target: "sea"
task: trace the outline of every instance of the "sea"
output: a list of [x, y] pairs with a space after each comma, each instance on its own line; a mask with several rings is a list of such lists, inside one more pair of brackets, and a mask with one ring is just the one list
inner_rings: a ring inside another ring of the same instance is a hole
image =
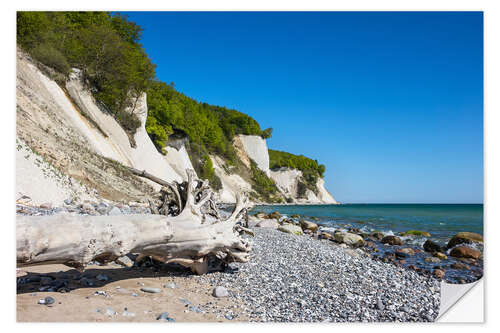
[[[284, 205], [258, 206], [254, 207], [251, 213], [262, 211], [266, 213], [277, 211], [281, 214], [289, 217], [296, 214], [306, 219], [312, 217], [319, 218], [315, 222], [321, 226], [336, 229], [346, 229], [350, 227], [358, 228], [363, 232], [368, 233], [374, 231], [380, 231], [388, 235], [398, 235], [402, 232], [413, 230], [428, 231], [431, 235], [430, 239], [444, 246], [457, 232], [465, 231], [483, 234], [483, 204], [341, 204], [339, 205]], [[408, 237], [406, 242], [412, 242], [421, 246], [427, 238], [423, 237]]]

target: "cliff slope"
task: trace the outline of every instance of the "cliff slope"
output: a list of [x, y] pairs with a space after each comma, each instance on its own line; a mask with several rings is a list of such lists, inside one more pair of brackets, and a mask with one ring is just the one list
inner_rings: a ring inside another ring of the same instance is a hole
[[[169, 163], [167, 158], [158, 152], [149, 138], [144, 127], [147, 114], [146, 95], [142, 96], [138, 102], [135, 111], [141, 119], [141, 125], [134, 136], [137, 148], [132, 148], [129, 137], [113, 117], [99, 108], [89, 91], [81, 81], [78, 71], [73, 72], [63, 88], [49, 77], [50, 69], [42, 72], [37, 66], [43, 69], [43, 65], [37, 64], [25, 53], [17, 50], [17, 109], [16, 116], [18, 141], [27, 146], [36, 154], [42, 157], [48, 165], [88, 189], [92, 189], [93, 194], [109, 200], [124, 201], [145, 201], [149, 195], [158, 189], [158, 185], [149, 181], [140, 179], [132, 175], [122, 165], [144, 170], [166, 180], [183, 180], [186, 173], [178, 172]], [[37, 188], [42, 187], [50, 176], [37, 176], [29, 183], [18, 182], [19, 192], [26, 196], [35, 195]], [[187, 152], [181, 150], [177, 155], [175, 161], [190, 161]], [[17, 178], [25, 177], [26, 167], [18, 163], [17, 170]], [[61, 198], [57, 197], [54, 203], [59, 203]]]

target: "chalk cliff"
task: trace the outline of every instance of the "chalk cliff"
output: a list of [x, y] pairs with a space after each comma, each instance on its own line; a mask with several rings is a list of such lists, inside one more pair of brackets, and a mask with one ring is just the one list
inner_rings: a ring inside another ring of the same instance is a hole
[[[74, 70], [64, 85], [56, 83], [47, 72], [40, 70], [28, 55], [18, 50], [17, 57], [17, 110], [16, 115], [18, 140], [32, 149], [36, 154], [41, 156], [55, 169], [80, 183], [87, 188], [94, 189], [97, 195], [114, 200], [145, 200], [145, 195], [159, 189], [159, 185], [147, 180], [138, 179], [125, 171], [120, 165], [130, 166], [150, 173], [167, 181], [186, 179], [185, 168], [190, 167], [189, 157], [185, 149], [169, 148], [166, 156], [159, 154], [146, 132], [145, 125], [147, 114], [146, 94], [142, 95], [137, 102], [135, 109], [129, 111], [137, 113], [142, 123], [133, 137], [136, 147], [132, 147], [128, 135], [112, 116], [100, 107], [82, 81], [78, 70]], [[45, 181], [40, 176], [29, 184], [24, 183], [19, 189], [22, 195], [30, 196]], [[17, 177], [23, 177], [23, 170], [18, 167]]]
[[[75, 68], [65, 82], [56, 82], [50, 69], [34, 62], [26, 53], [17, 50], [17, 134], [18, 146], [16, 182], [18, 197], [28, 196], [39, 204], [45, 199], [55, 204], [61, 204], [65, 198], [76, 197], [83, 199], [99, 198], [120, 201], [146, 201], [148, 196], [159, 189], [159, 184], [133, 176], [124, 166], [140, 169], [167, 181], [182, 181], [187, 179], [186, 170], [194, 168], [189, 155], [189, 138], [173, 140], [164, 148], [165, 154], [159, 153], [145, 130], [145, 125], [148, 111], [146, 93], [137, 99], [134, 108], [126, 111], [135, 113], [142, 123], [132, 138], [120, 125], [113, 116], [97, 103], [83, 79], [80, 71]], [[324, 180], [319, 178], [314, 191], [308, 189], [299, 195], [299, 185], [302, 175], [302, 171], [291, 169], [269, 170], [269, 156], [266, 140], [259, 136], [237, 135], [232, 141], [242, 168], [231, 166], [220, 156], [210, 155], [215, 173], [221, 179], [222, 189], [218, 192], [222, 202], [234, 202], [237, 192], [254, 192], [251, 167], [252, 160], [258, 169], [275, 182], [278, 189], [277, 198], [297, 203], [337, 203], [324, 186]], [[53, 176], [60, 173], [60, 179]]]

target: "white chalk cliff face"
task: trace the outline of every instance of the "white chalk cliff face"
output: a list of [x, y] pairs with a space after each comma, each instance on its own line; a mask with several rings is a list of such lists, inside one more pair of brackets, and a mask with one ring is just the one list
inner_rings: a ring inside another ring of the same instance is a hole
[[267, 147], [266, 140], [259, 136], [251, 135], [253, 136], [245, 135], [239, 135], [238, 138], [241, 142], [242, 146], [249, 158], [251, 158], [257, 164], [258, 168], [265, 172], [268, 177], [270, 176], [268, 147]]
[[318, 198], [321, 202], [329, 204], [338, 204], [338, 203], [325, 187], [325, 183], [323, 178], [319, 178], [316, 186], [318, 190]]
[[312, 203], [337, 204], [337, 202], [324, 186], [324, 179], [319, 178], [316, 186], [317, 190], [317, 194], [310, 190], [306, 190], [305, 198], [298, 198], [298, 182], [302, 176], [302, 172], [296, 169], [282, 168], [278, 170], [271, 170], [271, 177], [275, 182], [279, 190], [287, 197], [294, 198], [295, 203], [305, 203], [303, 204]]
[[225, 169], [226, 163], [223, 159], [218, 156], [210, 155], [216, 175], [220, 178], [222, 184], [222, 188], [219, 192], [219, 201], [227, 203], [232, 203], [236, 202], [236, 194], [244, 191], [248, 193], [252, 190], [251, 184], [244, 180], [240, 175], [232, 173], [228, 174]]
[[[307, 204], [311, 203], [332, 204], [338, 204], [333, 197], [325, 188], [323, 179], [318, 179], [317, 186], [317, 194], [310, 190], [306, 190], [305, 198], [298, 198], [298, 183], [303, 174], [300, 170], [294, 169], [282, 168], [274, 171], [269, 169], [269, 155], [266, 140], [258, 136], [239, 135], [234, 138], [233, 144], [238, 157], [247, 168], [250, 168], [250, 159], [254, 160], [259, 168], [267, 174], [270, 178], [274, 180], [279, 190], [285, 197], [293, 199], [295, 203], [302, 203]], [[238, 175], [226, 173], [223, 166], [225, 162], [222, 159], [211, 156], [216, 174], [221, 180], [223, 188], [220, 192], [221, 200], [227, 202], [234, 202], [235, 194], [242, 189], [247, 190], [251, 190], [251, 185]]]
[[298, 182], [303, 173], [299, 170], [295, 169], [281, 168], [281, 169], [270, 172], [270, 176], [275, 182], [279, 190], [288, 197], [296, 197], [298, 189]]
[[[107, 136], [106, 138], [101, 132], [86, 128], [82, 129], [85, 134], [96, 151], [104, 156], [117, 160], [123, 164], [140, 170], [144, 170], [154, 175], [167, 181], [180, 181], [187, 178], [185, 172], [179, 173], [169, 164], [167, 159], [160, 153], [156, 149], [146, 131], [145, 126], [147, 115], [147, 109], [146, 94], [143, 94], [136, 103], [135, 110], [131, 111], [137, 115], [141, 121], [141, 125], [137, 130], [134, 136], [137, 147], [132, 149], [127, 135], [123, 129], [116, 121], [113, 116], [102, 111], [97, 105], [90, 92], [84, 88], [79, 71], [75, 70], [70, 76], [70, 80], [67, 81], [66, 86], [70, 96], [80, 109], [92, 119], [102, 130]], [[185, 150], [182, 152], [173, 153], [180, 159], [179, 164], [184, 165], [185, 159], [190, 160]], [[75, 110], [67, 107], [63, 109], [75, 117]], [[80, 128], [84, 127], [76, 118], [74, 124]], [[70, 101], [64, 101], [65, 104]]]
[[17, 156], [19, 162], [16, 167], [16, 179], [19, 196], [33, 197], [33, 203], [43, 201], [39, 190], [44, 187], [47, 200], [57, 205], [64, 199], [76, 196], [82, 187], [87, 193], [78, 194], [79, 199], [98, 196], [114, 200], [141, 200], [148, 193], [159, 188], [158, 184], [135, 177], [124, 178], [123, 172], [118, 165], [111, 164], [110, 160], [116, 161], [123, 165], [146, 171], [167, 181], [179, 181], [187, 179], [185, 168], [192, 168], [185, 146], [178, 150], [169, 147], [167, 157], [158, 152], [146, 132], [145, 125], [147, 114], [146, 94], [138, 98], [134, 111], [141, 119], [141, 124], [134, 136], [137, 148], [131, 147], [128, 135], [112, 116], [100, 109], [89, 91], [83, 84], [78, 70], [74, 71], [65, 85], [66, 91], [35, 65], [29, 56], [18, 49], [17, 56], [17, 68], [16, 100], [17, 104], [16, 123], [17, 140], [31, 149], [48, 164], [47, 168], [54, 168], [72, 180], [73, 188], [66, 181], [55, 184], [50, 173], [42, 172], [33, 166], [32, 157], [22, 161], [22, 156]]

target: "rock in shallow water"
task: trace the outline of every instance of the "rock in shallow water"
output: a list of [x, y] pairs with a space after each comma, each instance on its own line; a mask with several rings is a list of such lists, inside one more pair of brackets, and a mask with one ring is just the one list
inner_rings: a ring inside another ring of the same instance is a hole
[[461, 232], [459, 233], [458, 233], [448, 242], [447, 247], [449, 249], [459, 244], [481, 243], [483, 243], [483, 238], [480, 234], [469, 232]]
[[431, 235], [429, 232], [416, 230], [411, 230], [401, 233], [401, 236], [416, 236], [431, 237]]
[[377, 240], [381, 240], [383, 239], [385, 235], [381, 232], [372, 232], [371, 234], [370, 232], [370, 237], [371, 237]]
[[444, 253], [440, 252], [435, 252], [434, 251], [433, 256], [438, 258], [442, 260], [446, 260], [447, 258], [447, 257]]
[[424, 260], [425, 262], [430, 263], [437, 263], [442, 262], [440, 261], [442, 260], [437, 257], [426, 257]]
[[442, 251], [441, 246], [440, 246], [436, 243], [430, 240], [426, 240], [426, 241], [423, 246], [424, 250], [427, 252], [440, 252]]
[[450, 256], [461, 258], [471, 258], [476, 259], [480, 258], [481, 254], [481, 252], [480, 251], [467, 246], [458, 246], [454, 248], [450, 251]]
[[396, 236], [390, 235], [389, 236], [385, 236], [381, 241], [383, 244], [396, 245], [402, 245], [402, 242], [400, 238]]
[[458, 262], [451, 264], [451, 268], [461, 270], [466, 270], [470, 269], [470, 267], [464, 263]]
[[433, 273], [434, 277], [439, 278], [437, 279], [441, 279], [444, 278], [445, 274], [445, 271], [444, 271], [440, 269], [435, 269]]
[[401, 250], [397, 251], [405, 254], [411, 256], [415, 255], [415, 251], [411, 248], [402, 248], [404, 249], [399, 249]]

